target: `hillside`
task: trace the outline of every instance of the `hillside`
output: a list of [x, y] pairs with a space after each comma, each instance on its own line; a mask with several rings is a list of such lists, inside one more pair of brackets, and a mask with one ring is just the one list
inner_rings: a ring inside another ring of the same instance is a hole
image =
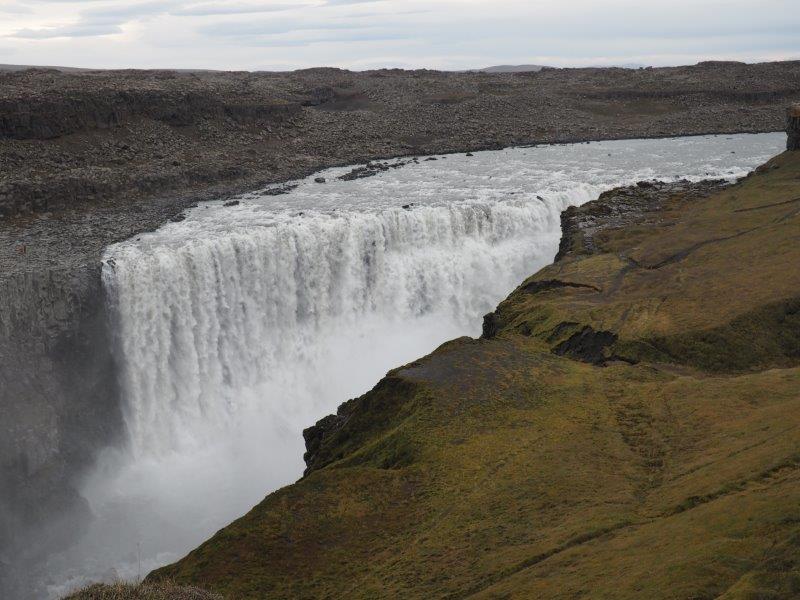
[[152, 573], [148, 578], [202, 586], [232, 598], [724, 598], [796, 598], [800, 592], [800, 274], [800, 153], [786, 152], [735, 185], [645, 184], [612, 192], [563, 216], [564, 236], [557, 261], [525, 281], [485, 321], [482, 339], [454, 339], [423, 359], [390, 372], [370, 393], [350, 401], [306, 432], [308, 473], [298, 483], [281, 489], [177, 563]]

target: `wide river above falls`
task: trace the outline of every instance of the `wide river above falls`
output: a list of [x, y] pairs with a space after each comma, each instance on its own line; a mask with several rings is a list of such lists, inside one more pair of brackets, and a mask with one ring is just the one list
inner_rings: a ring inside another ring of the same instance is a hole
[[102, 278], [109, 298], [128, 438], [122, 447], [104, 451], [82, 490], [96, 518], [71, 550], [51, 557], [41, 592], [53, 597], [91, 578], [135, 578], [179, 557], [260, 501], [266, 494], [302, 476], [303, 430], [350, 398], [368, 391], [388, 370], [426, 354], [449, 338], [480, 333], [481, 319], [519, 283], [553, 259], [560, 239], [560, 211], [595, 198], [606, 189], [639, 181], [740, 177], [784, 148], [785, 134], [759, 134], [609, 142], [523, 148], [387, 162], [404, 164], [364, 179], [339, 179], [352, 168], [331, 169], [299, 182], [287, 193], [256, 192], [238, 198], [238, 203], [207, 202], [187, 212], [186, 218], [106, 249]]

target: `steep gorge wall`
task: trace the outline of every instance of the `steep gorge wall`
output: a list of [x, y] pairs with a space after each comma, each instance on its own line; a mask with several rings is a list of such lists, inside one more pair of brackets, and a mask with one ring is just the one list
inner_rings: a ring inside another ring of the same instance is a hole
[[[106, 326], [105, 305], [98, 267], [89, 266], [76, 270], [53, 270], [19, 273], [2, 279], [0, 301], [0, 466], [0, 593], [12, 594], [14, 587], [27, 585], [20, 579], [28, 565], [70, 540], [87, 515], [87, 510], [75, 487], [77, 479], [94, 458], [97, 448], [112, 442], [119, 434], [122, 425], [115, 376]], [[54, 515], [63, 515], [59, 521], [53, 521]]]
[[86, 92], [0, 99], [0, 138], [23, 140], [28, 139], [46, 140], [74, 133], [96, 129], [112, 129], [138, 118], [148, 118], [174, 126], [187, 126], [195, 124], [202, 119], [229, 119], [239, 125], [289, 118], [299, 112], [300, 104], [261, 100], [249, 102], [245, 99], [223, 98], [211, 93], [126, 90], [101, 90]]

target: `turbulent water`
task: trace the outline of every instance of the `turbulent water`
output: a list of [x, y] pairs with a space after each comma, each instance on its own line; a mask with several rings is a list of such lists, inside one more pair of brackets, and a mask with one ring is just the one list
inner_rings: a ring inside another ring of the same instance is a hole
[[304, 180], [288, 195], [248, 194], [235, 207], [212, 201], [189, 211], [185, 220], [107, 248], [102, 276], [111, 302], [128, 437], [125, 447], [105, 452], [83, 490], [97, 518], [82, 541], [71, 551], [52, 559], [52, 572], [60, 574], [49, 590], [55, 594], [87, 577], [135, 577], [176, 558], [281, 485], [292, 482], [303, 472], [301, 431], [351, 397], [367, 391], [389, 369], [425, 354], [453, 336], [478, 334], [482, 317], [523, 279], [553, 259], [560, 238], [559, 215], [564, 208], [590, 200], [606, 189], [644, 179], [738, 177], [780, 151], [785, 136], [768, 134], [536, 147], [425, 159], [366, 179], [339, 181], [348, 168], [321, 172], [327, 183]]

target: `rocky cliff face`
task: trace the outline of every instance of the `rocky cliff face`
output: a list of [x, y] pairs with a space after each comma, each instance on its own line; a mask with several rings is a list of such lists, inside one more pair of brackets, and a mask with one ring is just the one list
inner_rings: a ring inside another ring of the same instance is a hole
[[800, 150], [800, 104], [796, 104], [789, 108], [787, 112], [787, 130], [788, 134], [787, 147], [788, 150], [793, 151]]
[[265, 99], [249, 102], [241, 99], [217, 96], [212, 92], [195, 91], [139, 90], [90, 89], [81, 93], [76, 91], [69, 95], [57, 94], [33, 98], [28, 95], [0, 99], [0, 138], [23, 140], [33, 139], [45, 140], [81, 132], [122, 127], [137, 119], [147, 118], [177, 127], [196, 125], [205, 119], [228, 120], [238, 125], [262, 125], [290, 118], [299, 112], [300, 106], [295, 103], [282, 103]]
[[79, 270], [52, 270], [18, 273], [0, 278], [0, 405], [3, 417], [0, 421], [0, 535], [0, 595], [26, 583], [22, 579], [27, 567], [72, 538], [87, 516], [87, 510], [75, 487], [76, 481], [95, 456], [98, 449], [118, 439], [122, 425], [110, 342], [106, 326], [105, 306], [98, 268], [87, 267]]

